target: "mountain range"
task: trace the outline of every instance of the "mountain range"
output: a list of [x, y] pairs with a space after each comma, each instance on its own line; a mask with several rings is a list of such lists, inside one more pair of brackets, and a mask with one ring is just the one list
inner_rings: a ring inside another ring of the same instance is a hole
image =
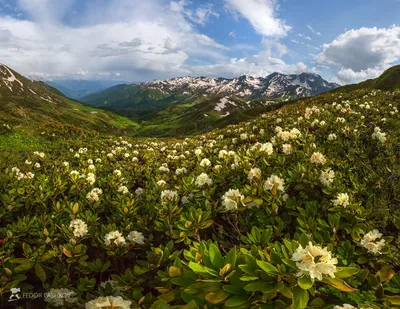
[[313, 73], [307, 73], [287, 75], [275, 72], [265, 77], [242, 76], [230, 79], [224, 78], [200, 77], [181, 77], [164, 80], [158, 80], [128, 85], [118, 85], [102, 91], [84, 97], [80, 100], [88, 105], [109, 110], [128, 117], [141, 124], [140, 134], [148, 136], [158, 135], [168, 136], [178, 131], [190, 134], [211, 130], [220, 120], [234, 112], [238, 112], [249, 109], [272, 105], [277, 103], [312, 96], [336, 88], [338, 84], [328, 82], [318, 75]]

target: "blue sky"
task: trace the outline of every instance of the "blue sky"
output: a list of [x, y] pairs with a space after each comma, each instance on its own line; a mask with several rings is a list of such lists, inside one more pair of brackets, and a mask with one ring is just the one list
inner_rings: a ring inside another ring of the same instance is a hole
[[315, 72], [329, 80], [348, 83], [375, 77], [392, 65], [400, 62], [400, 26], [396, 24], [400, 15], [400, 0], [305, 1], [291, 0], [161, 0], [0, 0], [0, 62], [6, 64], [24, 74], [49, 79], [114, 79], [132, 81], [140, 81], [188, 75], [198, 75], [232, 77], [244, 74], [259, 76], [264, 76], [275, 71], [286, 73]]

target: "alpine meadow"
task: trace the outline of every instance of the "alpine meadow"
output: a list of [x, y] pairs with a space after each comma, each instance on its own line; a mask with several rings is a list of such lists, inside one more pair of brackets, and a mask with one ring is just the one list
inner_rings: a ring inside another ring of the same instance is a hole
[[0, 89], [0, 309], [68, 308], [73, 309], [382, 309], [400, 308], [400, 27], [394, 23], [400, 14], [400, 1], [394, 0], [324, 3], [320, 1], [236, 0], [149, 0], [141, 3], [131, 0], [0, 0]]

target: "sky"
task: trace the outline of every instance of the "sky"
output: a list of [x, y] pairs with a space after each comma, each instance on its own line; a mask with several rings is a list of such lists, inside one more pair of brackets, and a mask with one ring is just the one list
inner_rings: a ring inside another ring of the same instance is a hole
[[387, 68], [400, 62], [400, 25], [396, 25], [400, 15], [400, 0], [339, 0], [333, 1], [305, 0], [103, 0], [0, 0], [0, 62], [25, 75], [47, 80], [68, 79], [145, 81], [183, 76], [198, 76], [233, 77], [242, 75], [265, 76], [274, 72], [293, 74], [304, 72], [315, 72], [328, 80], [346, 84], [377, 77]]

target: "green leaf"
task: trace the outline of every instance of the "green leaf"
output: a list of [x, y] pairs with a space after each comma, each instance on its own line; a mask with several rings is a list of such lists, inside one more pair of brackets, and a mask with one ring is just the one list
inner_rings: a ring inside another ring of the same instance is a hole
[[234, 246], [228, 253], [225, 258], [225, 264], [229, 264], [228, 263], [232, 265], [232, 268], [233, 270], [236, 266], [236, 261], [237, 257], [236, 246]]
[[352, 276], [358, 273], [359, 271], [359, 269], [355, 267], [337, 267], [337, 269], [335, 273], [335, 277], [338, 278], [347, 278]]
[[211, 244], [209, 248], [209, 252], [210, 260], [212, 264], [215, 268], [219, 270], [220, 269], [224, 266], [224, 261], [223, 257], [218, 248], [218, 247], [213, 244]]
[[25, 262], [21, 264], [15, 268], [15, 271], [18, 272], [26, 271], [32, 268], [34, 264], [34, 262], [30, 261], [29, 262]]
[[225, 304], [226, 307], [234, 307], [242, 305], [247, 303], [248, 301], [247, 297], [243, 296], [234, 296], [226, 301]]
[[256, 261], [258, 266], [267, 273], [273, 275], [278, 275], [279, 273], [278, 269], [276, 267], [269, 263], [264, 261], [258, 260]]
[[217, 304], [222, 302], [223, 301], [228, 297], [229, 297], [230, 293], [226, 292], [223, 290], [219, 290], [217, 291], [208, 293], [207, 295], [206, 293], [205, 299], [213, 304]]
[[43, 282], [47, 281], [46, 280], [46, 274], [42, 266], [40, 265], [42, 264], [37, 263], [34, 265], [35, 271], [35, 272], [38, 278]]
[[302, 289], [306, 290], [312, 287], [314, 283], [314, 282], [310, 277], [304, 276], [298, 278], [298, 284]]
[[189, 267], [196, 273], [202, 274], [206, 274], [214, 276], [218, 276], [218, 273], [214, 270], [199, 264], [193, 262], [189, 262]]
[[266, 282], [261, 281], [257, 282], [251, 283], [245, 286], [244, 287], [243, 289], [247, 291], [253, 292], [258, 291], [262, 291], [263, 286], [267, 283], [264, 283]]
[[309, 300], [309, 295], [307, 290], [302, 289], [302, 288], [297, 286], [297, 287], [294, 288], [293, 293], [293, 309], [302, 309], [306, 308]]
[[347, 292], [352, 292], [357, 290], [349, 285], [344, 281], [338, 278], [334, 278], [326, 277], [321, 281], [332, 286], [342, 291]]

